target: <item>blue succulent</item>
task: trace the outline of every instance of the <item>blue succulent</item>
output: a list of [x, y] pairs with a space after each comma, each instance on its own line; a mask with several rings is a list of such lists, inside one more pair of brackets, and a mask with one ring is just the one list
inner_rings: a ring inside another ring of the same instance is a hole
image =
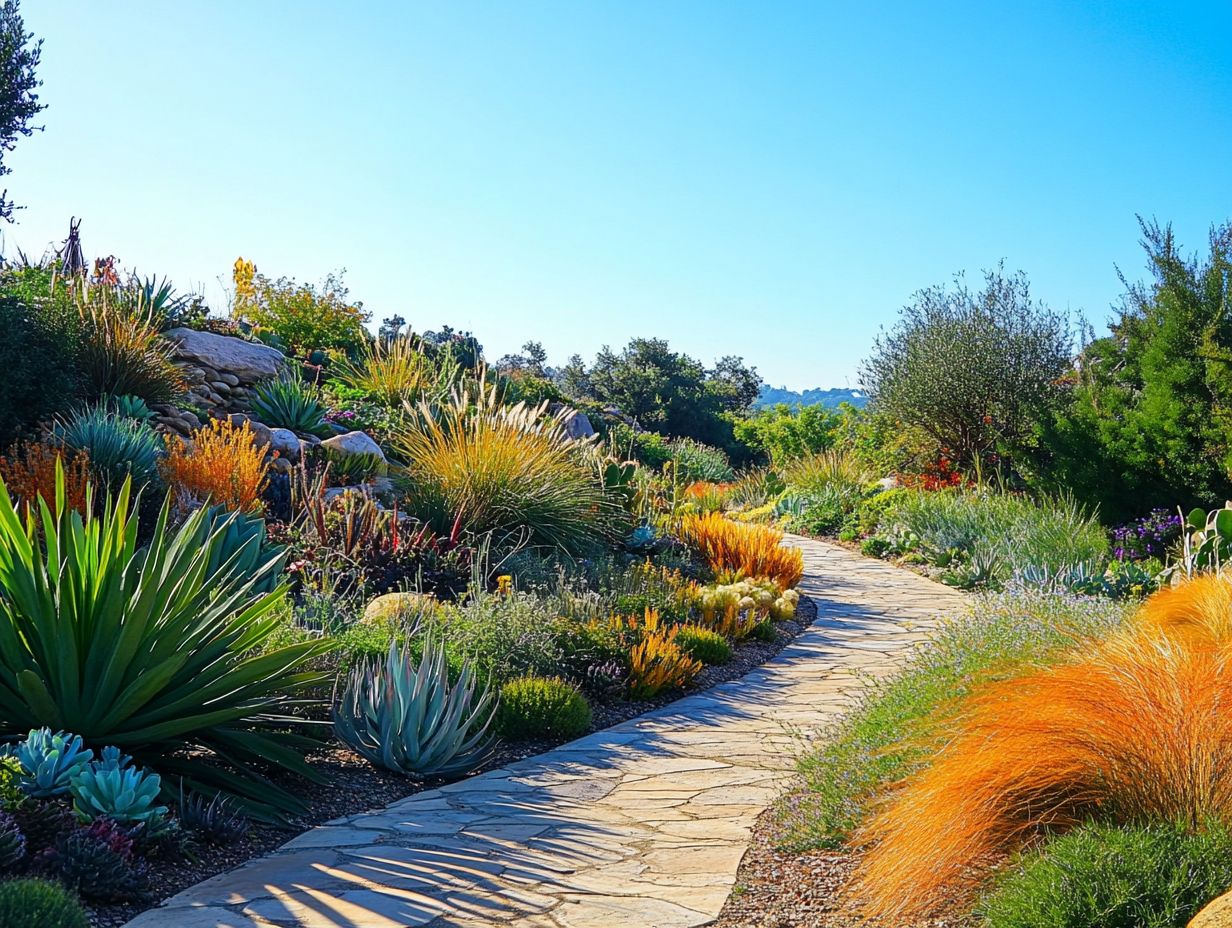
[[69, 792], [72, 779], [93, 760], [93, 752], [84, 748], [81, 737], [61, 731], [53, 734], [48, 727], [30, 731], [26, 739], [18, 744], [14, 755], [22, 767], [19, 785], [26, 795], [36, 798], [48, 798]]
[[71, 782], [74, 810], [80, 820], [88, 823], [104, 817], [122, 826], [141, 824], [151, 827], [161, 822], [168, 810], [166, 806], [156, 804], [161, 788], [161, 778], [155, 773], [126, 764], [129, 759], [116, 751], [101, 761], [90, 763], [75, 776]]

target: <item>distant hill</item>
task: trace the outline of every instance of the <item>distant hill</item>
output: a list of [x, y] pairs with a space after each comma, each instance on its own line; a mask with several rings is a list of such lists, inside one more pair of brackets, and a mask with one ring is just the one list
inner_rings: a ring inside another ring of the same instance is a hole
[[845, 402], [857, 407], [864, 407], [868, 398], [859, 390], [840, 388], [823, 389], [819, 388], [806, 390], [802, 392], [791, 391], [785, 388], [775, 388], [762, 383], [760, 395], [754, 404], [755, 408], [763, 408], [781, 404], [805, 406], [820, 405], [832, 409]]

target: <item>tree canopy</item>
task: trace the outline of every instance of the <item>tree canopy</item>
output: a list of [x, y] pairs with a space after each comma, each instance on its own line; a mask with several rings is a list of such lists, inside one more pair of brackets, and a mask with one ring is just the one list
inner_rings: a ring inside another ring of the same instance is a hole
[[[31, 126], [31, 122], [46, 106], [39, 103], [37, 88], [42, 85], [35, 73], [40, 60], [42, 40], [33, 41], [33, 34], [26, 31], [19, 7], [19, 0], [0, 0], [0, 132], [0, 177], [10, 174], [12, 169], [4, 162], [4, 154], [13, 150], [19, 137], [27, 137], [40, 127]], [[0, 218], [12, 221], [14, 211], [19, 208], [9, 198], [7, 188], [0, 195]]]

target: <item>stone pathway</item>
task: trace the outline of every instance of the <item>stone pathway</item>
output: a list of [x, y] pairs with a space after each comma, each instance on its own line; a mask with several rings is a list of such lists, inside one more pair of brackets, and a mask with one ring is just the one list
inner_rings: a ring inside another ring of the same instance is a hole
[[817, 604], [817, 620], [772, 661], [745, 676], [533, 758], [400, 801], [385, 809], [332, 822], [302, 834], [272, 854], [205, 881], [128, 923], [127, 928], [378, 928], [507, 926], [514, 928], [681, 928], [709, 924], [725, 905], [755, 820], [793, 775], [794, 730], [811, 730], [839, 713], [860, 674], [883, 672], [943, 614], [962, 609], [963, 596], [911, 573], [825, 543], [792, 537], [805, 554], [806, 574], [800, 589]]

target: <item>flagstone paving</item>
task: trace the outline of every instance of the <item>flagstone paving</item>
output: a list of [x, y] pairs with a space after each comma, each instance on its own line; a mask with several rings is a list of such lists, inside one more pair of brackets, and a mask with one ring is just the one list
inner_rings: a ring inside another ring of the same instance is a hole
[[684, 928], [709, 924], [724, 907], [755, 821], [792, 777], [795, 732], [815, 728], [839, 713], [862, 675], [886, 671], [945, 614], [963, 608], [963, 595], [911, 573], [826, 543], [790, 537], [804, 552], [806, 572], [800, 588], [817, 606], [817, 621], [770, 662], [745, 676], [548, 752], [438, 789], [421, 792], [380, 810], [328, 823], [296, 837], [274, 853], [202, 882], [129, 922], [127, 928], [476, 928], [495, 925], [523, 928]]

